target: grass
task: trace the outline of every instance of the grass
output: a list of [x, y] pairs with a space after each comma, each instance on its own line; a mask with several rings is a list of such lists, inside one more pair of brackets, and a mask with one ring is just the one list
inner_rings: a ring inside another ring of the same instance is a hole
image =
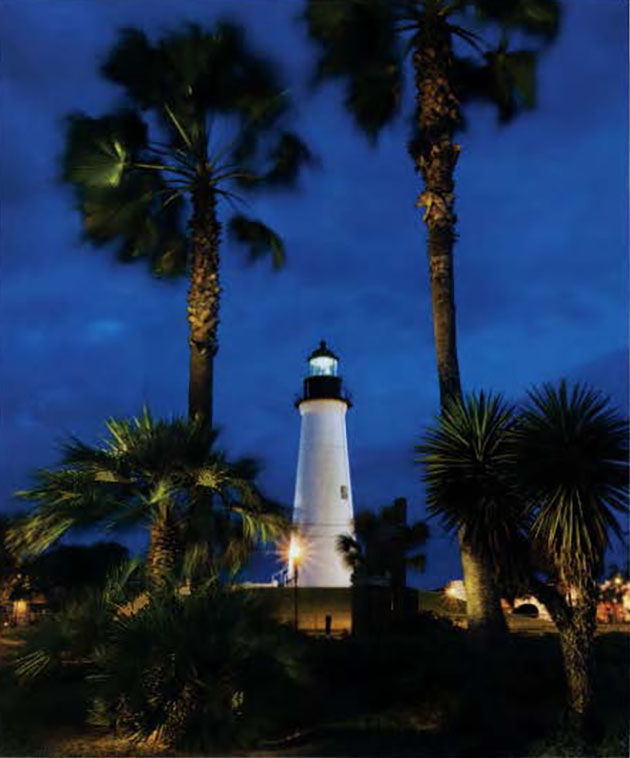
[[[525, 756], [578, 755], [577, 749], [562, 728], [564, 690], [558, 636], [550, 633], [513, 633], [505, 647], [481, 652], [472, 647], [466, 633], [450, 624], [424, 616], [413, 633], [368, 640], [305, 639], [304, 656], [310, 672], [301, 692], [285, 704], [298, 723], [297, 734], [283, 743], [280, 733], [250, 754], [254, 756], [387, 756]], [[7, 664], [12, 653], [20, 649], [15, 633], [0, 651], [0, 716], [3, 726], [0, 755], [120, 756], [169, 754], [150, 748], [144, 750], [85, 723], [87, 692], [85, 682], [71, 677], [42, 680], [28, 687], [17, 685]], [[595, 756], [627, 755], [627, 733], [629, 649], [629, 634], [611, 632], [596, 639], [597, 675], [595, 683], [596, 706], [602, 725], [601, 739], [587, 754]]]

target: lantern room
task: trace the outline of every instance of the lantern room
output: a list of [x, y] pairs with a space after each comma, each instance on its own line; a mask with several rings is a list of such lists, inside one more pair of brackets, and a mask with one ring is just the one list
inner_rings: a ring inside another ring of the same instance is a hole
[[309, 376], [337, 376], [338, 358], [328, 347], [323, 339], [317, 348], [308, 356], [309, 372]]
[[299, 406], [300, 402], [316, 399], [329, 399], [340, 400], [349, 406], [350, 402], [343, 392], [342, 380], [338, 373], [338, 358], [330, 349], [323, 339], [319, 345], [307, 358], [308, 368], [308, 373], [303, 382], [303, 393], [295, 403]]

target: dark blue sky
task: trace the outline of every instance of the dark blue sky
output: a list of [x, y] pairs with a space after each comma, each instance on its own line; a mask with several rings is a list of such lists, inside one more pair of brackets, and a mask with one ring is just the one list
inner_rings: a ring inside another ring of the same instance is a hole
[[[119, 267], [104, 250], [96, 251], [79, 243], [80, 224], [68, 190], [55, 181], [64, 114], [79, 109], [98, 116], [116, 102], [118, 91], [98, 78], [97, 67], [121, 25], [139, 25], [153, 36], [187, 19], [209, 24], [228, 13], [246, 23], [252, 40], [286, 67], [289, 87], [299, 106], [298, 128], [321, 160], [321, 168], [303, 175], [297, 194], [277, 193], [253, 200], [250, 209], [284, 234], [289, 266], [275, 275], [264, 265], [248, 268], [229, 245], [223, 245], [223, 298], [216, 380], [216, 421], [223, 427], [222, 442], [232, 455], [255, 454], [265, 462], [262, 482], [270, 494], [289, 504], [292, 500], [299, 428], [293, 400], [300, 387], [306, 353], [324, 336], [341, 357], [343, 373], [356, 404], [347, 417], [355, 508], [374, 507], [407, 495], [415, 517], [423, 515], [423, 497], [411, 447], [438, 404], [425, 256], [425, 232], [413, 203], [420, 187], [406, 152], [407, 125], [401, 120], [371, 148], [343, 113], [339, 89], [331, 84], [310, 95], [306, 86], [313, 55], [294, 17], [302, 4], [292, 0], [131, 1], [127, 0], [4, 0], [0, 7], [1, 228], [0, 293], [0, 497], [4, 508], [12, 510], [11, 492], [26, 485], [28, 469], [56, 462], [55, 442], [69, 432], [94, 442], [106, 416], [136, 414], [144, 402], [160, 414], [185, 413], [187, 373], [186, 282], [162, 283], [149, 279], [143, 265]], [[540, 61], [539, 110], [500, 130], [490, 108], [468, 109], [469, 130], [460, 137], [462, 152], [456, 175], [460, 239], [456, 251], [456, 287], [460, 365], [465, 389], [494, 388], [517, 400], [531, 384], [566, 377], [592, 381], [628, 412], [627, 33], [626, 4], [623, 0], [568, 0], [559, 38]], [[435, 529], [422, 586], [435, 586], [459, 573], [456, 544]]]

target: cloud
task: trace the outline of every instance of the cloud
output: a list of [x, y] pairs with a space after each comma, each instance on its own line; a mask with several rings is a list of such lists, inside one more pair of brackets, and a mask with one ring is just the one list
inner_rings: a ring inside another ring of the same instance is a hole
[[125, 324], [119, 320], [108, 318], [102, 318], [91, 322], [87, 326], [85, 332], [85, 338], [90, 342], [97, 343], [111, 340], [119, 336], [125, 329]]

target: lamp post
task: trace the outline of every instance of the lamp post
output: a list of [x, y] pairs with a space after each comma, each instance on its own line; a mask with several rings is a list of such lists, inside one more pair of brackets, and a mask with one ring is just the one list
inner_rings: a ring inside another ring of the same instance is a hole
[[289, 563], [293, 573], [294, 581], [294, 626], [297, 632], [298, 628], [298, 592], [299, 570], [299, 563], [301, 556], [301, 546], [298, 537], [294, 534], [291, 538], [289, 549]]
[[297, 560], [294, 565], [294, 625], [297, 632], [298, 629], [298, 588], [299, 566]]

